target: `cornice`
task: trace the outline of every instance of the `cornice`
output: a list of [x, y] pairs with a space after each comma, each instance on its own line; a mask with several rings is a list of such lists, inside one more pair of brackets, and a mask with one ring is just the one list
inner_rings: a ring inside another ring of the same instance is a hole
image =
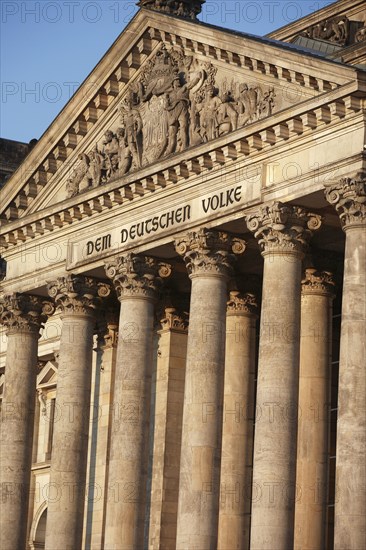
[[[248, 71], [247, 75], [269, 76], [283, 83], [314, 90], [315, 95], [339, 88], [355, 76], [355, 70], [321, 58], [302, 55], [296, 50], [283, 48], [280, 61], [273, 49], [281, 46], [216, 28], [214, 33], [209, 25], [199, 24], [200, 41], [196, 40], [198, 24], [175, 18], [178, 34], [172, 32], [172, 16], [141, 10], [123, 32], [42, 137], [20, 167], [13, 175], [1, 192], [1, 202], [6, 206], [3, 215], [4, 221], [15, 219], [24, 214], [45, 187], [54, 183], [61, 167], [75, 157], [75, 152], [88, 137], [97, 123], [101, 123], [123, 95], [126, 86], [159, 44], [180, 45], [188, 52], [203, 56], [208, 60], [230, 65]], [[246, 47], [251, 56], [239, 53]], [[218, 47], [215, 33], [220, 35], [220, 47]], [[102, 82], [97, 91], [94, 82]], [[111, 66], [111, 58], [116, 62]]]

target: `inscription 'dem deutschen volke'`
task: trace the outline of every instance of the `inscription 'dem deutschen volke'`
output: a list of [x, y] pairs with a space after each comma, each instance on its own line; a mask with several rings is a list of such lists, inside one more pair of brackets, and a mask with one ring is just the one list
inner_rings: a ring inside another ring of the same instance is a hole
[[[187, 204], [185, 205], [142, 220], [124, 227], [119, 230], [119, 244], [126, 244], [133, 241], [171, 228], [183, 224], [197, 217], [192, 215], [195, 204]], [[242, 198], [242, 186], [240, 185], [205, 197], [200, 199], [200, 203], [199, 208], [202, 213], [207, 215], [212, 212], [216, 212], [241, 202]], [[93, 240], [89, 240], [86, 244], [86, 256], [88, 257], [96, 253], [101, 253], [115, 246], [112, 240], [117, 236], [108, 233]]]

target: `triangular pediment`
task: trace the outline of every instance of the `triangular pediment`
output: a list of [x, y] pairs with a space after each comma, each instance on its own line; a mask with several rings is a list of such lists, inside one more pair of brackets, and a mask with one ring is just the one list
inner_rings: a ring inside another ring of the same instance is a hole
[[56, 386], [57, 380], [57, 364], [52, 361], [48, 361], [44, 366], [37, 376], [37, 388], [48, 388]]
[[284, 44], [237, 33], [147, 10], [141, 10], [123, 32], [1, 191], [2, 218], [5, 223], [30, 215], [82, 194], [90, 189], [103, 186], [118, 179], [127, 178], [143, 169], [204, 144], [215, 149], [215, 141], [262, 121], [265, 128], [268, 118], [292, 109], [302, 103], [311, 105], [320, 96], [334, 92], [355, 80], [355, 69], [331, 62]]

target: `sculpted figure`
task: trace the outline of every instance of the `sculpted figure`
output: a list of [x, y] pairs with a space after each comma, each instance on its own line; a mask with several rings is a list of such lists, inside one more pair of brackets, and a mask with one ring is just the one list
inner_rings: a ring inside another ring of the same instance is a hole
[[168, 155], [177, 150], [177, 141], [179, 137], [180, 150], [185, 150], [188, 146], [188, 137], [189, 115], [188, 109], [189, 105], [188, 89], [186, 85], [181, 86], [179, 77], [177, 76], [173, 79], [172, 91], [166, 94], [166, 104], [165, 106], [168, 112], [168, 123], [169, 127], [168, 136], [168, 145], [165, 153]]
[[200, 116], [200, 129], [203, 140], [207, 142], [219, 136], [218, 108], [223, 104], [221, 100], [215, 93], [214, 86], [207, 86], [205, 93], [205, 98], [203, 102], [197, 105], [197, 111]]
[[199, 114], [198, 114], [196, 94], [199, 93], [207, 79], [207, 73], [205, 69], [193, 62], [191, 57], [186, 57], [184, 60], [187, 82], [187, 87], [189, 91], [190, 105], [189, 114], [190, 118], [189, 131], [189, 141], [191, 146], [196, 145], [202, 142], [202, 138], [199, 125], [200, 125]]
[[133, 92], [130, 92], [120, 107], [121, 117], [121, 122], [125, 129], [126, 142], [131, 154], [133, 168], [140, 168], [141, 162], [142, 127], [143, 127], [141, 116], [135, 104]]
[[118, 148], [118, 170], [120, 175], [123, 175], [127, 173], [131, 165], [132, 157], [130, 149], [126, 142], [125, 129], [121, 127], [117, 131], [117, 136], [119, 145]]
[[90, 178], [92, 187], [98, 187], [101, 183], [104, 164], [104, 158], [102, 154], [98, 151], [97, 146], [89, 153], [90, 162], [89, 167], [88, 174]]
[[67, 198], [70, 198], [76, 195], [81, 191], [87, 189], [89, 186], [89, 182], [88, 175], [90, 160], [87, 154], [83, 153], [78, 155], [79, 162], [73, 170], [72, 174], [68, 180], [66, 186], [67, 194]]
[[219, 135], [222, 135], [232, 131], [236, 130], [238, 125], [238, 114], [233, 105], [232, 100], [231, 92], [226, 92], [222, 98], [222, 104], [218, 108], [217, 113], [217, 117], [219, 125]]
[[108, 180], [117, 170], [118, 168], [118, 158], [119, 144], [118, 140], [116, 136], [112, 131], [109, 130], [105, 132], [103, 144], [104, 161], [104, 165], [106, 172], [106, 176]]
[[340, 44], [344, 44], [347, 42], [349, 31], [349, 20], [345, 16], [340, 16], [327, 20], [323, 21], [317, 24], [312, 26], [305, 31], [305, 35], [314, 38], [319, 38], [324, 40], [328, 40]]
[[249, 88], [247, 84], [242, 84], [239, 88], [240, 95], [239, 100], [237, 103], [238, 109], [239, 114], [238, 121], [239, 126], [242, 126], [249, 122], [251, 122], [257, 118], [257, 111], [259, 95], [259, 88]]
[[272, 114], [275, 104], [274, 102], [275, 92], [273, 88], [270, 88], [269, 90], [264, 93], [263, 98], [258, 107], [258, 113], [260, 117], [270, 116]]

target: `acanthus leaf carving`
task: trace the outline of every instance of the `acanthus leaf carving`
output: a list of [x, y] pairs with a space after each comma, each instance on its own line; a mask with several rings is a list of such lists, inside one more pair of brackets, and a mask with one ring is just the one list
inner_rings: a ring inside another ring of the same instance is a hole
[[129, 253], [117, 258], [105, 266], [105, 270], [108, 277], [112, 279], [118, 296], [120, 300], [127, 297], [142, 297], [156, 300], [157, 293], [162, 284], [162, 280], [170, 276], [172, 270], [170, 265], [159, 261], [152, 257]]
[[366, 223], [366, 179], [365, 174], [361, 173], [353, 178], [343, 178], [338, 184], [330, 184], [326, 186], [325, 195], [328, 202], [334, 206], [339, 216], [343, 229], [354, 226], [363, 225]]
[[14, 294], [3, 296], [0, 300], [0, 323], [6, 327], [8, 333], [19, 331], [36, 332], [38, 333], [43, 324], [47, 321], [47, 318], [53, 314], [55, 310], [54, 304], [50, 301], [40, 297], [26, 294], [14, 293]]
[[163, 318], [160, 321], [162, 330], [170, 329], [177, 330], [184, 332], [188, 329], [189, 320], [189, 316], [187, 312], [179, 312], [176, 308], [172, 307], [166, 307], [165, 309]]
[[147, 62], [138, 80], [128, 85], [125, 94], [118, 107], [119, 123], [105, 132], [103, 140], [86, 153], [81, 153], [66, 185], [69, 198], [147, 165], [193, 146], [213, 140], [264, 117], [270, 116], [275, 108], [275, 89], [270, 87], [265, 89], [261, 86], [232, 80], [229, 84], [226, 79], [219, 85], [217, 77], [217, 69], [211, 62], [204, 62], [193, 56], [186, 55], [182, 47], [175, 46], [168, 49], [164, 44], [152, 59]]
[[320, 294], [329, 296], [334, 298], [335, 288], [335, 284], [333, 276], [331, 272], [325, 271], [319, 271], [314, 268], [309, 268], [305, 270], [305, 275], [302, 281], [302, 295], [311, 294]]
[[307, 248], [309, 240], [313, 232], [320, 228], [322, 219], [320, 215], [311, 213], [299, 206], [283, 204], [279, 202], [274, 203], [260, 207], [257, 213], [251, 214], [246, 217], [247, 226], [257, 239], [263, 256], [269, 253], [286, 254], [294, 254], [303, 256]]
[[49, 295], [54, 299], [57, 309], [64, 315], [93, 315], [95, 310], [101, 302], [101, 299], [109, 296], [111, 289], [110, 284], [94, 279], [96, 278], [79, 275], [68, 275], [64, 277], [60, 277], [54, 281], [48, 283], [47, 287]]
[[189, 276], [192, 277], [203, 274], [220, 275], [227, 277], [232, 276], [232, 268], [236, 255], [241, 254], [245, 251], [245, 241], [231, 236], [224, 232], [214, 231], [206, 228], [202, 228], [197, 231], [192, 231], [175, 240], [175, 246], [177, 253], [183, 256]]
[[258, 305], [257, 300], [255, 295], [250, 293], [241, 293], [235, 290], [230, 292], [229, 299], [227, 303], [227, 311], [229, 315], [233, 315], [242, 313], [254, 315], [257, 315], [258, 309]]

